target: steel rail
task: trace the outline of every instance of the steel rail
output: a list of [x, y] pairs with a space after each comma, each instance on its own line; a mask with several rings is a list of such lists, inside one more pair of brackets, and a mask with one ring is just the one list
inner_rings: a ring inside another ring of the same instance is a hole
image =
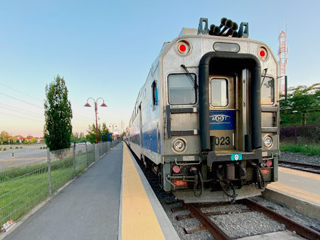
[[301, 163], [286, 161], [279, 161], [279, 166], [281, 166], [286, 167], [283, 165], [287, 165], [290, 169], [291, 168], [308, 172], [319, 174], [320, 172], [320, 166], [316, 165], [313, 165]]
[[308, 239], [313, 240], [320, 240], [320, 233], [317, 232], [307, 227], [301, 225], [282, 215], [278, 214], [278, 213], [259, 204], [251, 200], [247, 199], [239, 200], [239, 202], [246, 205], [253, 210], [261, 212], [271, 218], [280, 223], [284, 224], [290, 231], [294, 231], [299, 235]]
[[215, 238], [216, 239], [226, 240], [230, 240], [233, 238], [231, 238], [222, 231], [215, 223], [211, 221], [209, 217], [193, 204], [185, 204], [185, 207], [190, 210], [190, 211], [202, 224]]

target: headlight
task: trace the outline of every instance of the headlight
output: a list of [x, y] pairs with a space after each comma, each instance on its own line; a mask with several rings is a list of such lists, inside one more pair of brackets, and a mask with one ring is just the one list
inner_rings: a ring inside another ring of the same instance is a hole
[[186, 150], [186, 143], [184, 139], [178, 138], [179, 139], [175, 139], [173, 142], [173, 147], [174, 151], [181, 153], [182, 152]]
[[271, 136], [269, 135], [265, 135], [264, 138], [264, 144], [266, 148], [271, 148], [273, 145], [273, 140]]

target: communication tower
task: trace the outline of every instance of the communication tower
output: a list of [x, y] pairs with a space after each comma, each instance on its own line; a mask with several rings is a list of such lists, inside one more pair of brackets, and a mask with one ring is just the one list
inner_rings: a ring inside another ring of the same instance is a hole
[[125, 121], [121, 120], [121, 135], [124, 131], [124, 122]]
[[279, 53], [278, 51], [279, 61], [278, 63], [279, 67], [279, 73], [278, 75], [280, 79], [280, 93], [282, 94], [286, 94], [287, 82], [287, 71], [286, 73], [287, 65], [287, 55], [288, 51], [287, 42], [287, 33], [283, 31], [282, 30], [279, 36]]

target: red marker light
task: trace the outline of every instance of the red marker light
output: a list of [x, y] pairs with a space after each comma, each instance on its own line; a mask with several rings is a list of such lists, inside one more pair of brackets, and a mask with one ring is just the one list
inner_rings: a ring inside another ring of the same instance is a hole
[[267, 59], [268, 57], [268, 53], [267, 49], [263, 46], [261, 46], [258, 50], [258, 58], [259, 56], [260, 60], [264, 60], [263, 61]]
[[185, 52], [187, 48], [186, 47], [184, 44], [181, 44], [179, 47], [179, 49], [181, 52]]
[[269, 169], [260, 169], [262, 174], [264, 175], [269, 174]]
[[174, 180], [174, 185], [177, 186], [187, 186], [187, 182], [182, 180]]
[[191, 52], [191, 46], [189, 42], [185, 40], [179, 40], [181, 41], [177, 42], [176, 49], [180, 55], [186, 55]]

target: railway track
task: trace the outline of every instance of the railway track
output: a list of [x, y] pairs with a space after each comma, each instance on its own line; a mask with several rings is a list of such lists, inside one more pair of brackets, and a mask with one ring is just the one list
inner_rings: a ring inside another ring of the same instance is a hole
[[308, 172], [313, 173], [320, 174], [320, 166], [316, 165], [307, 164], [294, 162], [284, 161], [279, 161], [278, 164], [279, 166], [284, 167], [290, 168], [294, 169]]
[[[208, 230], [215, 239], [226, 240], [247, 237], [244, 229], [246, 224], [244, 223], [237, 223], [236, 220], [239, 215], [243, 214], [245, 219], [250, 222], [250, 215], [252, 220], [256, 221], [260, 218], [259, 223], [252, 226], [255, 231], [249, 230], [251, 236], [252, 235], [259, 236], [268, 233], [270, 223], [265, 224], [263, 220], [267, 217], [272, 219], [276, 222], [271, 223], [273, 231], [275, 230], [278, 234], [286, 230], [288, 230], [308, 239], [320, 239], [320, 232], [301, 225], [284, 216], [279, 214], [273, 210], [263, 206], [249, 199], [242, 200], [239, 200], [235, 205], [225, 204], [183, 204], [183, 209], [187, 209], [191, 213], [176, 216], [177, 221], [193, 218], [199, 220], [201, 224], [197, 226], [185, 227], [184, 230], [187, 234], [192, 234], [198, 231]], [[242, 233], [238, 231], [234, 231], [236, 227], [242, 229]], [[181, 207], [176, 209], [172, 209], [173, 212], [177, 211], [181, 211]], [[258, 218], [255, 218], [259, 215], [262, 215]], [[232, 223], [227, 223], [228, 220]]]

